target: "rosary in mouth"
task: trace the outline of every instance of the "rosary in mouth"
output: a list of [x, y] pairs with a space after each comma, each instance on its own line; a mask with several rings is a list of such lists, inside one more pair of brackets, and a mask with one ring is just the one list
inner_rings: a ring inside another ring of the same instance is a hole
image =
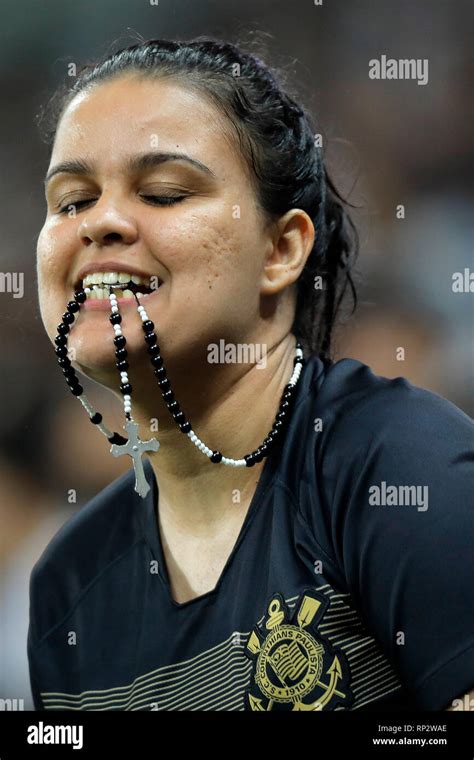
[[[144, 499], [151, 489], [145, 477], [142, 460], [143, 453], [159, 450], [160, 444], [155, 437], [142, 442], [138, 434], [138, 425], [132, 417], [132, 388], [128, 376], [129, 365], [127, 358], [126, 339], [122, 332], [121, 325], [122, 318], [119, 311], [117, 298], [113, 288], [109, 286], [109, 298], [111, 309], [109, 320], [115, 334], [113, 341], [115, 347], [116, 367], [120, 374], [120, 390], [123, 397], [125, 420], [124, 429], [129, 438], [109, 430], [103, 422], [101, 414], [94, 410], [84, 393], [68, 355], [67, 337], [79, 311], [88, 296], [82, 287], [74, 293], [74, 300], [69, 301], [57, 330], [55, 353], [71, 393], [78, 398], [94, 424], [112, 445], [110, 451], [114, 457], [126, 454], [132, 458], [135, 474], [135, 491]], [[234, 467], [251, 467], [268, 455], [285, 426], [296, 386], [300, 376], [304, 362], [302, 346], [297, 342], [291, 378], [284, 389], [274, 423], [266, 438], [256, 450], [239, 459], [227, 458], [218, 450], [211, 450], [196, 434], [174, 396], [154, 330], [155, 326], [148, 316], [144, 307], [134, 292], [138, 314], [141, 319], [147, 351], [165, 404], [181, 432], [186, 434], [195, 446], [207, 456], [212, 463], [220, 463]]]

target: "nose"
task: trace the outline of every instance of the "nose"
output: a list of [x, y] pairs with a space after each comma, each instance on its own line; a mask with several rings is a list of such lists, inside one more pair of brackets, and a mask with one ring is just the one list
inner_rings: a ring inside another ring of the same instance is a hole
[[103, 206], [99, 200], [93, 207], [85, 211], [82, 221], [78, 228], [77, 233], [83, 245], [88, 246], [94, 243], [99, 247], [105, 247], [117, 243], [132, 244], [136, 241], [138, 233], [136, 224], [133, 220], [117, 208], [109, 203]]

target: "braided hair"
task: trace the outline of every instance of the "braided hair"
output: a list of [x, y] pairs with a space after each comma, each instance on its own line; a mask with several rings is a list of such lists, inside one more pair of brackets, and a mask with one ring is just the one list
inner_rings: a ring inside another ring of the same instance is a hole
[[[154, 40], [142, 41], [105, 57], [99, 62], [86, 65], [80, 70], [73, 86], [62, 85], [38, 114], [37, 123], [46, 142], [52, 147], [60, 119], [70, 103], [78, 93], [125, 73], [133, 73], [148, 77], [169, 78], [208, 97], [227, 118], [235, 133], [243, 156], [247, 163], [259, 206], [267, 222], [275, 221], [292, 208], [301, 208], [312, 218], [316, 233], [313, 248], [296, 283], [297, 297], [292, 332], [302, 344], [305, 353], [317, 354], [323, 359], [330, 359], [334, 324], [348, 286], [352, 295], [354, 312], [358, 299], [350, 271], [358, 252], [358, 236], [345, 204], [327, 173], [321, 148], [316, 144], [311, 115], [284, 90], [273, 70], [258, 57], [229, 42], [203, 36], [188, 41]], [[316, 278], [321, 278], [322, 288], [316, 289]]]

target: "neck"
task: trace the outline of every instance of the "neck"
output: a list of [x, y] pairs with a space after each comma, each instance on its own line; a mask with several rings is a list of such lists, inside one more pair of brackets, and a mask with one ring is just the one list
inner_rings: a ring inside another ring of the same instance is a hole
[[[227, 364], [188, 368], [186, 373], [173, 373], [167, 369], [173, 391], [197, 435], [210, 448], [220, 450], [224, 456], [240, 459], [258, 447], [269, 432], [277, 413], [282, 393], [292, 374], [296, 341], [291, 333], [267, 350], [265, 367], [259, 368], [255, 365]], [[160, 513], [172, 513], [174, 522], [196, 528], [208, 526], [225, 519], [225, 506], [248, 504], [265, 463], [265, 459], [251, 467], [231, 467], [221, 463], [213, 464], [179, 429], [161, 398], [160, 391], [152, 375], [150, 382], [139, 386], [134, 382], [133, 417], [140, 425], [141, 438], [149, 438], [150, 420], [159, 418], [158, 431], [150, 433], [160, 441], [160, 449], [149, 457], [159, 488]]]

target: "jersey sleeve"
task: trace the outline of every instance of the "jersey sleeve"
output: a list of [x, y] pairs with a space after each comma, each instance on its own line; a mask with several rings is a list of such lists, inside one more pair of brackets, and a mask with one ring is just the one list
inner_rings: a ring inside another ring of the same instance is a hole
[[334, 429], [331, 461], [325, 463], [325, 477], [331, 488], [330, 504], [332, 527], [339, 562], [343, 568], [348, 587], [368, 629], [377, 640], [420, 709], [443, 710], [474, 686], [474, 424], [470, 418], [449, 401], [399, 378], [383, 384], [340, 415]]

